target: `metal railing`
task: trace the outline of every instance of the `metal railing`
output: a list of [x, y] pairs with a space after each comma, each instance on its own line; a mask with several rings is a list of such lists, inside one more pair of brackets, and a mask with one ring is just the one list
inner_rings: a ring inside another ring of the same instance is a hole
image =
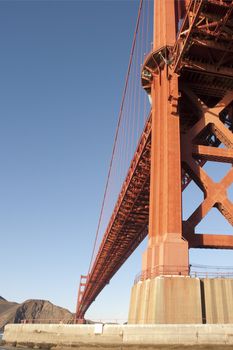
[[146, 280], [147, 279], [151, 279], [158, 276], [164, 276], [162, 275], [171, 276], [188, 276], [189, 274], [189, 268], [186, 267], [188, 266], [172, 266], [158, 265], [151, 269], [144, 270], [137, 274], [134, 281], [135, 284], [140, 281]]
[[192, 278], [233, 278], [233, 266], [217, 266], [201, 265], [191, 264], [188, 268], [185, 266], [157, 266], [151, 269], [144, 270], [137, 274], [134, 281], [134, 285], [140, 281], [143, 281], [147, 279], [151, 279], [160, 276], [188, 276]]
[[190, 277], [207, 278], [233, 278], [233, 266], [218, 266], [202, 265], [192, 264], [194, 265], [190, 265]]

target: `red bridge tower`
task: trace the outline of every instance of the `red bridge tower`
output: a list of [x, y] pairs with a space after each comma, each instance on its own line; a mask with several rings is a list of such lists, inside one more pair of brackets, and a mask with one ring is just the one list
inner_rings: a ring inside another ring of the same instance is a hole
[[[149, 222], [149, 245], [143, 256], [141, 281], [133, 287], [129, 317], [129, 323], [200, 323], [229, 322], [233, 320], [233, 311], [228, 312], [233, 299], [232, 290], [233, 280], [194, 279], [189, 277], [189, 248], [233, 248], [233, 235], [195, 234], [195, 228], [212, 207], [216, 207], [231, 225], [233, 225], [233, 205], [227, 195], [227, 190], [233, 181], [233, 167], [220, 183], [215, 183], [202, 168], [206, 161], [233, 163], [233, 136], [232, 132], [233, 120], [233, 72], [232, 67], [233, 51], [228, 49], [232, 47], [233, 31], [233, 8], [232, 1], [194, 0], [184, 2], [172, 0], [155, 0], [154, 5], [154, 49], [146, 59], [142, 72], [142, 85], [151, 96], [152, 106], [150, 191]], [[204, 193], [204, 200], [186, 222], [182, 220], [182, 190], [192, 179]], [[184, 13], [185, 17], [177, 38], [178, 14]], [[218, 302], [211, 297], [214, 292], [217, 296]], [[223, 296], [227, 289], [230, 297]], [[219, 306], [219, 302], [223, 302], [226, 306]], [[226, 148], [218, 148], [222, 143]], [[217, 310], [213, 317], [213, 309]]]

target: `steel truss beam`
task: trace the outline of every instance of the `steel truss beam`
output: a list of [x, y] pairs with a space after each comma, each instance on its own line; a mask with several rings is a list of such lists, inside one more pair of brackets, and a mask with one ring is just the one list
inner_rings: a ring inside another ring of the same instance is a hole
[[[204, 159], [207, 161], [224, 162], [233, 164], [233, 134], [229, 129], [220, 119], [221, 114], [229, 105], [233, 100], [233, 93], [231, 90], [215, 107], [209, 108], [202, 103], [202, 117], [186, 133], [181, 135], [182, 166], [203, 192], [205, 199], [188, 219], [187, 221], [183, 222], [183, 232], [184, 236], [188, 241], [191, 248], [195, 247], [210, 248], [218, 248], [222, 247], [227, 248], [233, 248], [233, 236], [198, 235], [194, 234], [195, 228], [207, 214], [211, 208], [216, 207], [231, 225], [233, 225], [233, 205], [227, 195], [227, 191], [233, 180], [233, 168], [231, 168], [221, 182], [215, 183], [202, 168], [196, 159]], [[221, 143], [225, 145], [226, 149], [210, 146], [205, 146], [197, 143], [203, 141], [199, 136], [205, 130], [209, 130], [210, 135], [214, 134]], [[222, 237], [222, 242], [220, 245], [220, 237]], [[196, 96], [197, 104], [199, 99]]]

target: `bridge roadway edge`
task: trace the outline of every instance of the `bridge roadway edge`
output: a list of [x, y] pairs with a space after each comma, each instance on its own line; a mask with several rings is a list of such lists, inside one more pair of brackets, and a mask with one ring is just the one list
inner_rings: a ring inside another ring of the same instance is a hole
[[233, 324], [220, 324], [204, 325], [200, 324], [190, 325], [185, 324], [173, 325], [169, 324], [145, 325], [80, 325], [48, 324], [8, 324], [5, 328], [3, 339], [6, 345], [35, 348], [49, 349], [69, 347], [86, 349], [90, 348], [107, 349], [120, 349], [122, 350], [127, 348], [140, 349], [146, 348], [173, 349], [177, 346], [189, 346], [194, 349], [200, 348], [203, 349], [209, 348], [211, 349], [232, 348], [233, 344]]

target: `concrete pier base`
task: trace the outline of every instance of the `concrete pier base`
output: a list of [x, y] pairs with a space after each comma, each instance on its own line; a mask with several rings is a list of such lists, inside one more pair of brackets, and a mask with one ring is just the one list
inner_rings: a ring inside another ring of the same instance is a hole
[[191, 324], [212, 323], [220, 324], [233, 323], [233, 279], [221, 278], [207, 279], [191, 278], [187, 276], [159, 276], [154, 278], [139, 282], [133, 286], [131, 293], [131, 297], [128, 321], [129, 324]]

